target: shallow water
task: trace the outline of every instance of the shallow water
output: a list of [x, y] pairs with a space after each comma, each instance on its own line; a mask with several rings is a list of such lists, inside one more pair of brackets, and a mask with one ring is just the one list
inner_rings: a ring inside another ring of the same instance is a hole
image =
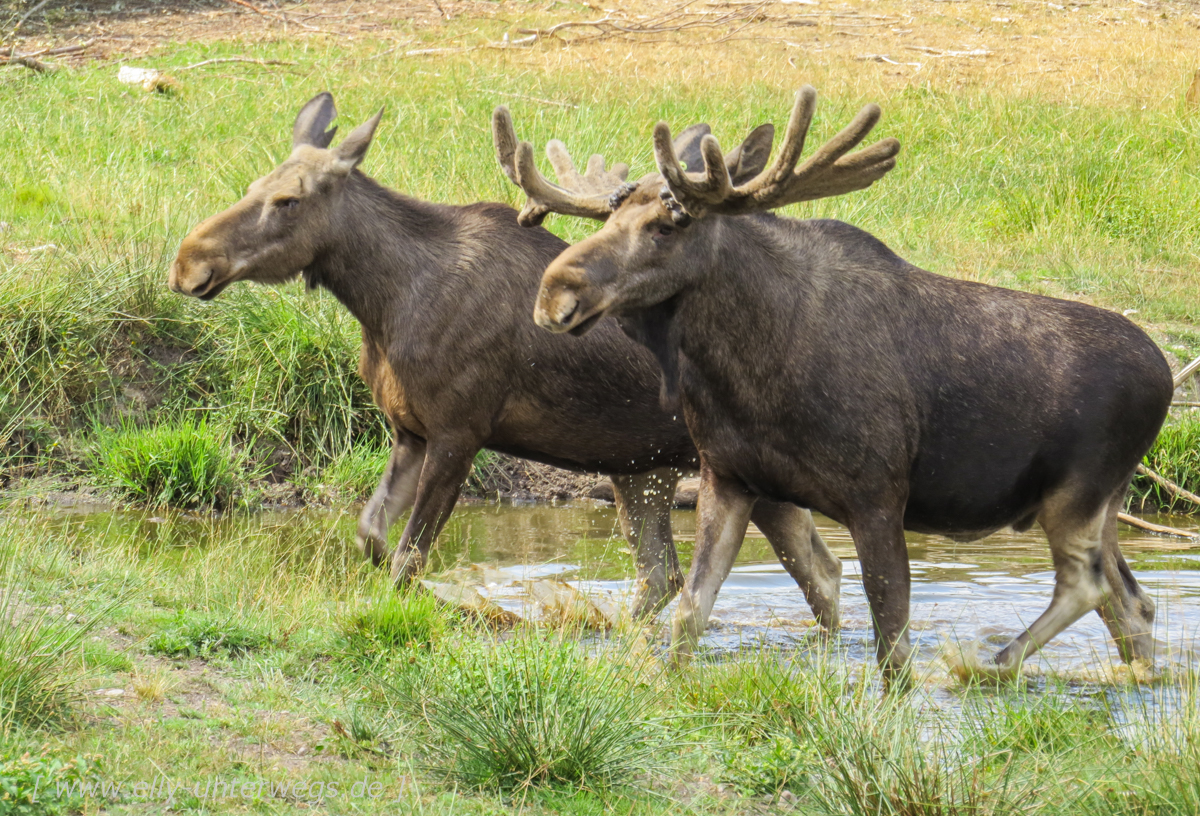
[[[430, 571], [462, 575], [461, 568], [474, 564], [501, 571], [485, 573], [480, 591], [505, 607], [528, 617], [539, 612], [525, 590], [527, 579], [554, 576], [597, 598], [621, 604], [632, 594], [633, 566], [611, 507], [585, 505], [549, 506], [468, 505], [458, 507], [436, 546]], [[966, 545], [936, 536], [908, 535], [912, 575], [913, 638], [919, 660], [934, 667], [940, 650], [948, 643], [982, 640], [984, 654], [997, 649], [1045, 610], [1053, 589], [1052, 565], [1044, 537], [1038, 528], [1022, 534], [1006, 531]], [[219, 518], [181, 515], [156, 517], [141, 513], [75, 512], [39, 515], [42, 521], [92, 531], [96, 537], [137, 537], [147, 551], [184, 550], [231, 537], [267, 537], [282, 555], [302, 561], [308, 552], [353, 549], [354, 514], [305, 511]], [[760, 643], [782, 646], [800, 645], [812, 637], [812, 616], [800, 591], [778, 563], [768, 544], [751, 530], [731, 575], [723, 586], [701, 647], [716, 656]], [[1195, 669], [1200, 663], [1200, 543], [1143, 534], [1121, 525], [1122, 549], [1137, 578], [1157, 604], [1155, 635], [1160, 645], [1157, 662], [1161, 668]], [[1096, 677], [1119, 659], [1099, 615], [1090, 614], [1068, 628], [1027, 664], [1031, 671], [1065, 676]], [[831, 520], [817, 517], [819, 530], [845, 566], [842, 587], [843, 630], [836, 645], [853, 661], [863, 661], [871, 654], [868, 610], [849, 533]], [[690, 560], [695, 530], [695, 512], [675, 511], [672, 517], [684, 570]], [[1185, 529], [1196, 529], [1195, 519], [1162, 517], [1153, 520]]]

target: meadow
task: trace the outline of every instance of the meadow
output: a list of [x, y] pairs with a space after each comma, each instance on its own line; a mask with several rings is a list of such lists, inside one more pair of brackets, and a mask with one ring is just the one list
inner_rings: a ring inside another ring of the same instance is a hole
[[[885, 111], [874, 136], [897, 136], [904, 146], [897, 169], [865, 193], [789, 208], [787, 215], [840, 218], [867, 229], [909, 260], [939, 273], [1071, 298], [1130, 314], [1179, 366], [1200, 355], [1200, 113], [1187, 102], [1199, 18], [1189, 5], [971, 3], [852, 3], [841, 19], [826, 8], [763, 3], [761, 12], [816, 21], [704, 28], [568, 43], [546, 35], [529, 47], [486, 46], [601, 12], [581, 4], [436, 3], [364, 31], [327, 33], [361, 4], [239, 13], [208, 36], [200, 23], [206, 8], [164, 7], [164, 36], [124, 53], [117, 37], [99, 55], [52, 73], [0, 66], [0, 470], [8, 505], [0, 516], [0, 814], [153, 811], [165, 801], [186, 812], [639, 813], [1004, 814], [1188, 814], [1200, 811], [1200, 685], [1193, 671], [1167, 676], [1147, 695], [1120, 685], [1039, 678], [1005, 688], [951, 688], [955, 706], [932, 703], [928, 689], [884, 697], [872, 668], [848, 664], [818, 642], [796, 652], [749, 649], [734, 659], [669, 674], [636, 630], [603, 637], [535, 628], [499, 633], [417, 596], [399, 596], [354, 553], [341, 515], [303, 532], [250, 515], [239, 536], [190, 547], [209, 510], [252, 509], [287, 494], [344, 508], [371, 490], [385, 459], [387, 429], [356, 374], [358, 326], [326, 292], [236, 285], [209, 304], [178, 297], [164, 285], [179, 240], [288, 155], [294, 113], [319, 90], [335, 93], [343, 134], [383, 106], [386, 114], [362, 169], [395, 190], [446, 203], [521, 200], [494, 160], [488, 118], [497, 103], [511, 107], [519, 134], [539, 148], [560, 137], [577, 158], [595, 151], [648, 172], [652, 124], [708, 121], [726, 146], [762, 121], [782, 122], [797, 86], [810, 81], [822, 96], [812, 138], [828, 137], [868, 101]], [[1178, 483], [1200, 493], [1200, 414], [1176, 408], [1148, 464]], [[134, 528], [102, 527], [21, 509], [49, 493], [96, 495], [150, 508]], [[29, 29], [30, 47], [84, 39], [88, 15], [55, 8]], [[118, 63], [158, 68], [176, 79], [166, 94], [117, 83]], [[589, 233], [589, 224], [551, 216], [546, 226], [571, 241]], [[153, 515], [166, 505], [200, 510], [197, 516]], [[127, 33], [143, 23], [105, 17]]]

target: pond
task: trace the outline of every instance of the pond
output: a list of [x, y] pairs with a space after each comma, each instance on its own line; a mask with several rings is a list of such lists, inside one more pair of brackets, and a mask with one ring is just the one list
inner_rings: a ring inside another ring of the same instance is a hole
[[[596, 599], [621, 604], [631, 596], [633, 568], [612, 507], [582, 503], [558, 506], [532, 505], [459, 504], [431, 558], [431, 574], [461, 575], [470, 564], [490, 568], [473, 571], [482, 594], [525, 617], [538, 615], [526, 589], [529, 579], [552, 578], [567, 582]], [[947, 643], [983, 640], [985, 654], [1004, 643], [1045, 609], [1054, 587], [1049, 551], [1039, 527], [1025, 533], [1002, 532], [972, 543], [957, 543], [938, 536], [907, 535], [913, 576], [912, 601], [913, 638], [918, 660], [933, 668]], [[353, 558], [354, 512], [300, 511], [218, 517], [181, 514], [167, 516], [78, 509], [38, 515], [41, 523], [86, 529], [92, 538], [135, 536], [146, 551], [182, 550], [240, 537], [253, 547], [265, 541], [283, 557], [302, 560], [307, 552], [332, 551]], [[813, 639], [812, 617], [801, 593], [779, 564], [766, 541], [752, 528], [730, 577], [723, 586], [701, 647], [713, 657], [762, 643], [788, 648]], [[1200, 542], [1152, 536], [1121, 526], [1121, 547], [1135, 574], [1157, 605], [1158, 665], [1162, 668], [1195, 668], [1200, 647]], [[1079, 679], [1098, 678], [1119, 659], [1099, 615], [1089, 614], [1059, 635], [1027, 665], [1029, 671]], [[842, 602], [843, 628], [835, 645], [850, 661], [861, 662], [871, 655], [869, 615], [851, 539], [844, 527], [818, 516], [820, 533], [843, 562]], [[690, 560], [695, 531], [694, 511], [674, 511], [673, 524], [684, 569]], [[1193, 530], [1195, 520], [1162, 516], [1154, 521]]]

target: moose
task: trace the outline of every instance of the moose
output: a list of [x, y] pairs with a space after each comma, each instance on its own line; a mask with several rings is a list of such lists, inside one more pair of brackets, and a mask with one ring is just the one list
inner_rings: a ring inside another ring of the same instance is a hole
[[[636, 555], [637, 588], [631, 611], [638, 617], [652, 616], [677, 594], [683, 579], [671, 534], [669, 513], [680, 469], [694, 469], [699, 459], [682, 420], [659, 405], [659, 373], [653, 358], [610, 320], [577, 342], [565, 344], [533, 326], [526, 313], [544, 269], [568, 245], [545, 229], [521, 229], [514, 209], [494, 202], [451, 207], [417, 200], [386, 189], [358, 170], [382, 115], [381, 111], [331, 149], [336, 111], [331, 94], [321, 93], [305, 105], [294, 122], [292, 155], [271, 173], [251, 184], [243, 200], [198, 225], [183, 241], [168, 276], [175, 292], [210, 301], [236, 280], [281, 284], [301, 274], [309, 287], [324, 287], [349, 309], [362, 326], [360, 371], [394, 431], [393, 450], [382, 480], [362, 512], [357, 529], [359, 548], [379, 566], [388, 560], [388, 529], [411, 506], [411, 514], [391, 559], [391, 576], [400, 586], [417, 574], [455, 504], [476, 453], [483, 447], [571, 469], [611, 474], [621, 528]], [[809, 513], [787, 503], [761, 502], [752, 516], [806, 596], [819, 623], [830, 629], [838, 627], [841, 565], [818, 534]], [[578, 179], [597, 188], [621, 181], [623, 169], [597, 167]], [[773, 133], [760, 131], [742, 155], [768, 157]], [[708, 129], [693, 128], [677, 149], [687, 154]]]
[[939, 276], [905, 262], [874, 236], [840, 221], [781, 219], [768, 211], [788, 204], [865, 189], [894, 166], [900, 144], [889, 138], [851, 154], [881, 116], [873, 104], [797, 168], [816, 103], [816, 91], [807, 86], [799, 92], [775, 163], [749, 179], [732, 178], [717, 140], [706, 133], [685, 169], [665, 122], [655, 126], [653, 145], [658, 172], [603, 190], [551, 183], [537, 172], [530, 143], [517, 141], [507, 109], [497, 109], [492, 125], [501, 167], [537, 208], [604, 221], [599, 231], [562, 252], [545, 270], [534, 308], [535, 323], [554, 333], [584, 334], [612, 314], [659, 359], [666, 399], [678, 399], [701, 458], [696, 552], [672, 623], [672, 659], [688, 660], [739, 549], [751, 509], [766, 498], [820, 511], [849, 528], [861, 564], [879, 661], [889, 682], [903, 677], [911, 649], [908, 637], [910, 578], [905, 529], [972, 540], [1009, 526], [1021, 531], [1039, 522], [1047, 536], [1056, 574], [1052, 603], [1031, 625], [989, 659], [974, 659], [962, 670], [997, 677], [1015, 676], [1025, 658], [1091, 609], [1101, 614], [1124, 661], [1152, 660], [1154, 604], [1138, 584], [1118, 548], [1117, 517], [1134, 470], [1160, 430], [1173, 392], [1170, 370], [1157, 346], [1127, 318], [1093, 306]]

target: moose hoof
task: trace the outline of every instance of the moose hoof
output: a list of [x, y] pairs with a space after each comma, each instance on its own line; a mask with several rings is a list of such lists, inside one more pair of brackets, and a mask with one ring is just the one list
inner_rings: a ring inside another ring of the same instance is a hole
[[1020, 674], [1021, 661], [1006, 659], [1007, 648], [991, 659], [985, 660], [980, 658], [979, 652], [981, 644], [977, 641], [948, 646], [943, 658], [951, 672], [962, 684], [969, 684], [985, 682], [997, 683], [1014, 681]]
[[358, 535], [356, 539], [357, 548], [363, 557], [371, 562], [373, 566], [378, 568], [386, 565], [390, 558], [390, 553], [386, 542], [373, 535]]

